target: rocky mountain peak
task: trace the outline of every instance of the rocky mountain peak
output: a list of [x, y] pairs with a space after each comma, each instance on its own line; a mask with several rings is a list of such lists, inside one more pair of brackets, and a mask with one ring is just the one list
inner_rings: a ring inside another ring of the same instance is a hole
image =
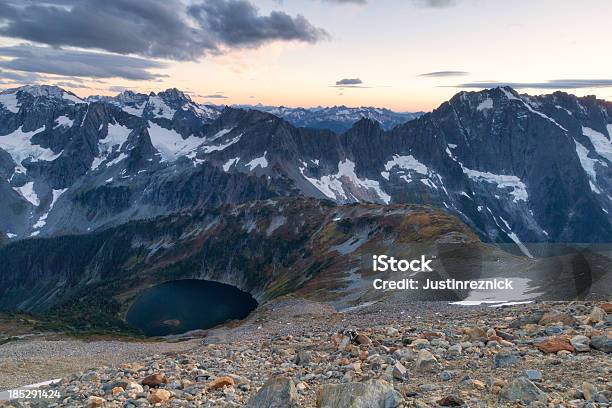
[[161, 97], [166, 103], [180, 104], [189, 103], [193, 103], [190, 97], [183, 92], [175, 88], [169, 88], [164, 91], [158, 92], [157, 96]]
[[379, 131], [383, 129], [379, 121], [363, 116], [358, 120], [358, 121], [354, 123], [350, 130], [351, 131], [364, 131], [368, 132], [373, 131]]

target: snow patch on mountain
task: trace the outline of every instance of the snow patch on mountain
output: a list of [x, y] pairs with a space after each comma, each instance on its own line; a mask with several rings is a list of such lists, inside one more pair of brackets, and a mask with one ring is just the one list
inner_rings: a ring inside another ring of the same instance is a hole
[[[360, 179], [355, 172], [355, 163], [348, 159], [338, 163], [338, 173], [324, 176], [319, 179], [309, 177], [304, 174], [305, 168], [300, 167], [300, 170], [305, 179], [315, 186], [322, 193], [329, 198], [337, 200], [357, 200], [362, 198], [357, 198], [351, 191], [351, 187], [361, 191], [365, 195], [374, 192], [375, 196], [387, 204], [391, 201], [391, 197], [382, 190], [378, 181], [367, 179]], [[345, 189], [345, 182], [349, 184]]]
[[[601, 156], [605, 158], [609, 161], [612, 161], [612, 143], [604, 134], [597, 131], [591, 128], [582, 126], [583, 135], [589, 138], [595, 149], [597, 153]], [[609, 128], [612, 125], [608, 125]]]
[[267, 151], [265, 152], [264, 152], [263, 156], [256, 158], [252, 160], [248, 163], [245, 165], [249, 167], [250, 171], [254, 170], [257, 167], [265, 168], [268, 166], [268, 162], [266, 158]]
[[2, 92], [1, 94], [0, 92], [0, 104], [9, 111], [13, 113], [18, 113], [19, 109], [19, 104], [16, 93], [14, 92], [10, 92], [6, 93]]
[[[101, 163], [105, 161], [111, 153], [121, 150], [128, 137], [132, 130], [122, 125], [116, 123], [114, 124], [108, 124], [108, 129], [107, 134], [104, 139], [100, 140], [98, 143], [98, 154], [95, 158], [91, 166], [91, 170], [97, 169]], [[107, 167], [113, 165], [108, 162]]]
[[202, 147], [202, 149], [206, 154], [211, 153], [216, 151], [220, 151], [224, 150], [231, 145], [235, 144], [236, 143], [241, 139], [243, 134], [241, 133], [232, 139], [221, 145], [206, 145]]
[[62, 115], [55, 119], [55, 123], [58, 123], [52, 128], [54, 129], [60, 127], [72, 127], [74, 122], [74, 121], [69, 118], [66, 116]]
[[128, 157], [124, 152], [121, 152], [119, 155], [110, 161], [106, 163], [106, 167], [111, 167], [120, 162]]
[[233, 130], [233, 128], [229, 128], [227, 129], [223, 129], [219, 131], [212, 136], [211, 137], [207, 137], [206, 140], [207, 142], [211, 142], [220, 138], [229, 133]]
[[224, 171], [227, 172], [228, 172], [231, 167], [236, 164], [237, 164], [240, 159], [239, 157], [230, 159], [222, 166]]
[[149, 105], [151, 106], [153, 114], [157, 117], [163, 118], [171, 120], [173, 117], [176, 111], [168, 106], [161, 97], [157, 96], [149, 96]]
[[477, 111], [481, 111], [491, 109], [493, 108], [493, 100], [490, 98], [488, 98], [483, 101], [477, 106]]
[[181, 135], [174, 130], [166, 129], [149, 120], [149, 135], [152, 143], [155, 148], [161, 155], [163, 161], [168, 161], [172, 162], [177, 160], [181, 156], [186, 155], [195, 150], [204, 143], [203, 139], [196, 137], [192, 135], [185, 139], [183, 139]]
[[411, 170], [423, 175], [428, 175], [428, 168], [423, 164], [416, 159], [411, 155], [406, 156], [394, 155], [392, 160], [388, 161], [384, 166], [386, 171], [381, 173], [382, 177], [389, 181], [389, 171], [395, 167], [405, 170]]
[[589, 152], [587, 148], [580, 143], [578, 141], [574, 140], [576, 147], [576, 151], [581, 164], [583, 168], [587, 174], [591, 179], [596, 180], [595, 164], [599, 161], [588, 157]]
[[499, 189], [511, 188], [510, 194], [514, 197], [513, 202], [523, 201], [528, 201], [528, 194], [526, 185], [517, 176], [509, 175], [499, 175], [488, 172], [484, 172], [470, 169], [461, 164], [464, 173], [471, 179], [478, 182], [483, 182], [496, 184]]
[[34, 161], [54, 161], [61, 153], [54, 153], [51, 149], [42, 147], [38, 145], [32, 144], [31, 137], [43, 129], [42, 128], [28, 132], [23, 132], [22, 127], [21, 127], [8, 135], [0, 136], [0, 148], [6, 151], [11, 156], [18, 167], [18, 171], [25, 172], [25, 168], [22, 166], [22, 162], [28, 158]]
[[40, 202], [39, 198], [34, 189], [34, 182], [26, 182], [23, 186], [19, 187], [13, 187], [13, 189], [19, 193], [22, 197], [35, 206], [39, 206]]

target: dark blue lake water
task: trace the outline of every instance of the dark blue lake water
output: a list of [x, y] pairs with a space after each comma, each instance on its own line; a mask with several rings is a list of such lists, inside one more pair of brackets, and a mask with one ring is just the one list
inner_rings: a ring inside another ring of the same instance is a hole
[[178, 334], [197, 329], [206, 329], [234, 319], [243, 319], [259, 305], [249, 293], [244, 292], [233, 286], [216, 282], [203, 280], [178, 280], [164, 283], [147, 290], [138, 297], [128, 311], [126, 317], [128, 324], [143, 331], [147, 336], [162, 336], [172, 334]]

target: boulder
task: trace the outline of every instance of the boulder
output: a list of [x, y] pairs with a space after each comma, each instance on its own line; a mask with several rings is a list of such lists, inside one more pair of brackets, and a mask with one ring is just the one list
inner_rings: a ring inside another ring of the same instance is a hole
[[162, 389], [153, 389], [148, 397], [148, 401], [152, 404], [163, 403], [169, 400], [172, 394], [168, 390]]
[[166, 384], [168, 381], [166, 377], [163, 373], [156, 373], [148, 376], [143, 379], [142, 384], [142, 385], [152, 387], [156, 387], [163, 383]]
[[612, 353], [612, 332], [608, 332], [608, 335], [595, 336], [591, 337], [591, 347], [600, 351], [607, 353]]
[[399, 406], [402, 401], [402, 397], [388, 382], [379, 379], [360, 383], [356, 382], [337, 384], [332, 384], [321, 386], [318, 391], [316, 404], [317, 408], [394, 408]]
[[577, 336], [573, 336], [570, 340], [571, 345], [574, 347], [577, 352], [589, 352], [590, 350], [590, 342], [589, 338], [583, 335], [575, 335]]
[[320, 361], [318, 357], [314, 352], [305, 350], [302, 350], [297, 353], [296, 359], [295, 357], [295, 362], [297, 365], [306, 366], [312, 363], [316, 363]]
[[594, 307], [588, 317], [587, 322], [589, 324], [594, 324], [602, 322], [605, 322], [607, 318], [607, 314], [603, 309], [598, 307]]
[[521, 402], [525, 404], [530, 404], [537, 401], [544, 403], [547, 398], [547, 394], [540, 389], [531, 381], [524, 377], [519, 377], [512, 380], [500, 390], [500, 399], [516, 402]]
[[541, 371], [537, 370], [530, 369], [526, 370], [525, 369], [525, 374], [529, 380], [534, 381], [541, 381], [542, 379], [542, 375]]
[[357, 344], [364, 345], [369, 345], [372, 343], [370, 338], [366, 335], [364, 334], [359, 334], [355, 337], [355, 341]]
[[563, 350], [573, 352], [574, 348], [567, 337], [563, 336], [555, 336], [547, 339], [537, 344], [537, 348], [541, 351], [545, 353], [556, 353]]
[[570, 326], [576, 324], [577, 320], [572, 316], [568, 314], [552, 311], [544, 314], [540, 320], [539, 319], [539, 324], [545, 326], [550, 324], [561, 323], [565, 325]]
[[463, 399], [456, 395], [449, 395], [435, 402], [440, 406], [447, 407], [458, 407], [462, 406], [466, 403]]
[[215, 378], [208, 386], [208, 389], [213, 389], [211, 390], [227, 387], [232, 387], [236, 384], [235, 383], [234, 379], [228, 376], [223, 376]]
[[249, 401], [246, 406], [248, 408], [292, 408], [298, 406], [298, 398], [296, 388], [292, 380], [286, 377], [279, 376], [269, 379], [257, 393]]
[[423, 371], [432, 370], [435, 366], [437, 362], [436, 358], [428, 351], [423, 349], [418, 352], [416, 363], [416, 369]]
[[407, 374], [407, 370], [405, 366], [400, 362], [397, 362], [393, 367], [393, 369], [392, 374], [394, 378], [402, 380], [406, 378]]
[[103, 406], [106, 401], [105, 399], [97, 396], [91, 396], [86, 400], [85, 407], [88, 408], [94, 408]]
[[486, 342], [487, 340], [487, 332], [482, 328], [476, 327], [472, 327], [470, 328], [464, 328], [462, 331], [464, 335], [465, 335], [467, 340], [472, 341], [479, 341]]
[[511, 366], [519, 362], [521, 358], [517, 352], [512, 352], [509, 350], [503, 350], [496, 354], [493, 358], [493, 368], [499, 368]]

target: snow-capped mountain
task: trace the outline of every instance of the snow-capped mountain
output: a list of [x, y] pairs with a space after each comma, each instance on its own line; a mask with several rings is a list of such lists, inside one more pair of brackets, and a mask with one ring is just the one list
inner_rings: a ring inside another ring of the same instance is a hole
[[579, 98], [562, 92], [536, 97], [520, 95], [508, 87], [458, 94], [435, 110], [387, 132], [374, 120], [361, 119], [343, 134], [321, 129], [299, 128], [270, 113], [225, 107], [215, 118], [201, 117], [187, 97], [173, 89], [153, 96], [125, 93], [120, 97], [83, 100], [57, 89], [48, 96], [34, 96], [30, 87], [0, 93], [0, 231], [13, 240], [31, 237], [87, 232], [134, 220], [195, 209], [203, 209], [275, 197], [303, 195], [337, 202], [420, 203], [435, 205], [459, 216], [485, 239], [504, 242], [591, 242], [609, 242], [612, 238], [612, 142], [612, 104], [591, 97]]
[[358, 121], [363, 118], [371, 119], [380, 123], [383, 129], [389, 130], [398, 125], [422, 116], [425, 112], [395, 112], [385, 108], [365, 107], [357, 107], [357, 108], [342, 106], [307, 108], [293, 108], [281, 106], [280, 107], [259, 105], [241, 105], [235, 107], [242, 108], [253, 109], [269, 113], [284, 119], [296, 127], [303, 127], [332, 130], [338, 133], [342, 133], [348, 130]]
[[162, 119], [173, 120], [178, 112], [179, 119], [184, 121], [192, 116], [196, 117], [200, 121], [209, 121], [217, 118], [223, 109], [212, 105], [204, 105], [198, 104], [192, 100], [189, 96], [175, 88], [172, 88], [162, 92], [146, 94], [137, 93], [127, 90], [113, 97], [105, 96], [91, 96], [86, 99], [89, 102], [104, 102], [112, 104], [119, 107], [126, 112], [133, 115], [150, 119]]

